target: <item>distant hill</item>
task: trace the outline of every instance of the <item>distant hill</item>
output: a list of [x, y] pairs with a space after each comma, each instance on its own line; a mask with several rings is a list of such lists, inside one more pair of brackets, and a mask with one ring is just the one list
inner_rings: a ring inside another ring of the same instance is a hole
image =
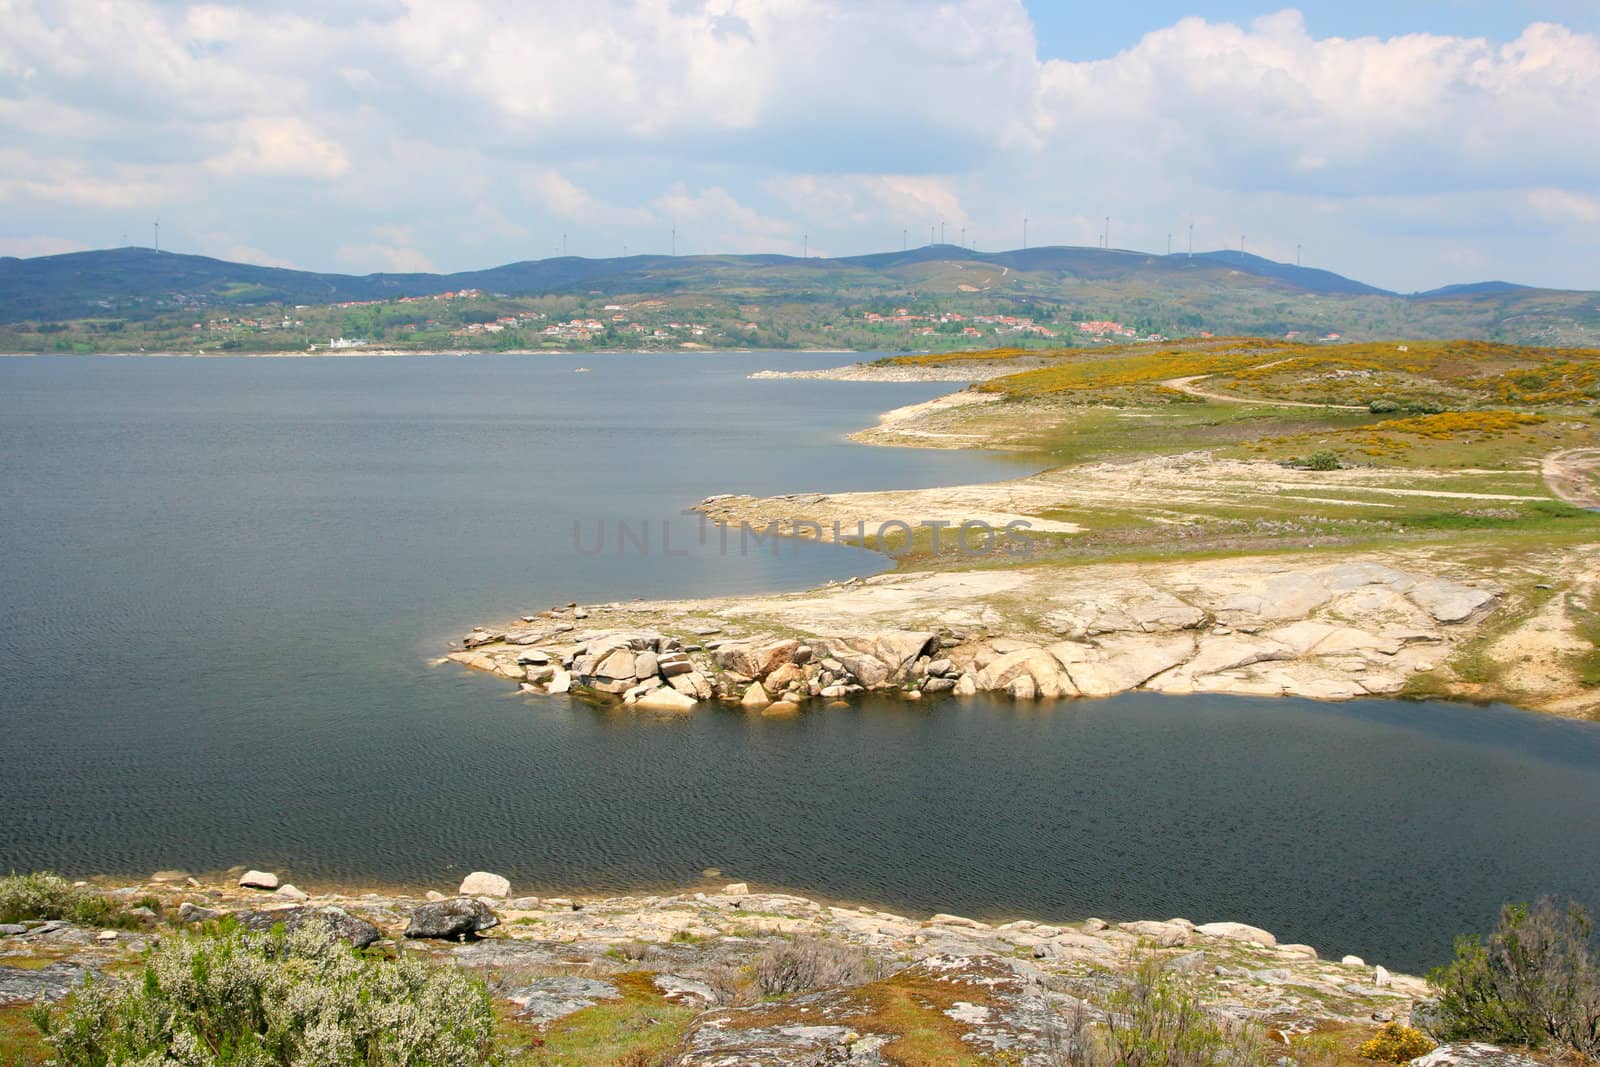
[[1484, 282], [1450, 285], [1412, 295], [1418, 299], [1426, 299], [1444, 297], [1505, 294], [1529, 291], [1532, 287], [1501, 281], [1488, 281]]
[[114, 309], [126, 313], [130, 304], [182, 296], [219, 304], [290, 303], [314, 304], [425, 295], [468, 287], [512, 295], [567, 292], [597, 286], [632, 292], [651, 287], [674, 289], [750, 274], [771, 285], [774, 274], [789, 272], [800, 282], [826, 272], [865, 282], [872, 275], [918, 275], [950, 261], [991, 265], [1029, 274], [1053, 274], [1080, 280], [1161, 282], [1199, 274], [1220, 279], [1235, 273], [1304, 293], [1378, 294], [1384, 291], [1325, 271], [1305, 269], [1228, 251], [1184, 256], [1155, 256], [1134, 252], [1057, 246], [986, 254], [944, 244], [903, 251], [832, 259], [806, 259], [776, 255], [683, 256], [637, 256], [609, 259], [560, 257], [450, 274], [327, 274], [235, 263], [206, 257], [131, 247], [24, 259], [0, 258], [0, 322], [81, 318]]
[[1202, 329], [1268, 335], [1325, 330], [1351, 336], [1469, 336], [1537, 343], [1600, 343], [1600, 303], [1593, 294], [1556, 292], [1487, 281], [1403, 296], [1333, 273], [1233, 251], [1156, 255], [1127, 250], [1054, 246], [988, 253], [944, 244], [830, 260], [772, 255], [634, 256], [610, 259], [567, 257], [525, 261], [468, 272], [348, 275], [299, 271], [133, 247], [23, 259], [0, 257], [0, 323], [42, 323], [111, 318], [136, 322], [187, 309], [373, 301], [472, 288], [505, 297], [568, 296], [579, 298], [703, 297], [732, 305], [768, 303], [817, 308], [834, 316], [864, 305], [932, 300], [949, 309], [1116, 318], [1168, 333]]

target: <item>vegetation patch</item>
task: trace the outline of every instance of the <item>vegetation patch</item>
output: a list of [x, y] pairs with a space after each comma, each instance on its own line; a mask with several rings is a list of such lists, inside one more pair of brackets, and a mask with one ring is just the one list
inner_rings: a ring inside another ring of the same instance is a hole
[[63, 920], [86, 926], [132, 928], [139, 922], [114, 899], [89, 889], [77, 887], [60, 876], [47, 871], [0, 878], [0, 924], [44, 920]]
[[498, 1064], [493, 1011], [486, 987], [457, 969], [410, 958], [387, 961], [363, 957], [319, 924], [307, 924], [286, 937], [280, 927], [269, 934], [250, 934], [231, 927], [212, 934], [164, 937], [150, 954], [138, 980], [90, 979], [58, 1009], [36, 1008], [32, 1016], [62, 1067], [99, 1067], [107, 1064], [162, 1063], [259, 1067], [317, 1064], [329, 1067], [447, 1067]]

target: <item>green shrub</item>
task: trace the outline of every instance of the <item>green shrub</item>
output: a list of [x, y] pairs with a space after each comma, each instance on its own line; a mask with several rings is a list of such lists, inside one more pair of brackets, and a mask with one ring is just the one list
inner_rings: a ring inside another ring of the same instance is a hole
[[1384, 414], [1398, 412], [1401, 406], [1398, 401], [1390, 398], [1379, 398], [1370, 402], [1368, 406], [1371, 413], [1378, 414]]
[[494, 1044], [494, 1016], [486, 986], [455, 969], [410, 958], [388, 961], [363, 958], [321, 924], [311, 923], [286, 936], [280, 927], [265, 935], [227, 929], [214, 934], [167, 936], [150, 952], [139, 980], [89, 980], [56, 1011], [41, 1007], [34, 1016], [62, 1067], [100, 1067], [106, 1065], [193, 1067], [453, 1067], [502, 1063]]
[[1553, 1040], [1591, 1059], [1600, 1058], [1600, 979], [1597, 975], [1590, 918], [1581, 906], [1545, 898], [1533, 905], [1506, 905], [1502, 910], [1498, 928], [1486, 939], [1471, 935], [1457, 940], [1455, 961], [1429, 975], [1440, 999], [1439, 1038], [1467, 1038], [1537, 1047]]
[[1309, 470], [1318, 471], [1333, 471], [1341, 468], [1341, 463], [1337, 454], [1331, 450], [1323, 450], [1312, 454], [1306, 461], [1305, 465]]
[[1264, 1067], [1278, 1058], [1269, 1051], [1264, 1033], [1257, 1027], [1225, 1021], [1211, 1015], [1179, 981], [1154, 958], [1143, 960], [1135, 972], [1112, 993], [1105, 1004], [1105, 1021], [1091, 1041], [1081, 1042], [1073, 1061], [1086, 1067], [1214, 1067], [1219, 1063], [1237, 1067]]
[[129, 927], [136, 923], [115, 900], [92, 890], [77, 888], [64, 878], [48, 871], [0, 878], [0, 923], [16, 923], [34, 920], [64, 920], [83, 925], [102, 927], [107, 926]]
[[1388, 1022], [1377, 1035], [1360, 1046], [1357, 1053], [1363, 1058], [1395, 1063], [1406, 1063], [1433, 1050], [1437, 1046], [1420, 1031], [1398, 1022]]

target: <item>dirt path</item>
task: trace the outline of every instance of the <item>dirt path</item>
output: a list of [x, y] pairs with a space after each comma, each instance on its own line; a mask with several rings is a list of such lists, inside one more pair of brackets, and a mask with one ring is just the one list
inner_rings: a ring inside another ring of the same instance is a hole
[[1549, 453], [1542, 461], [1541, 473], [1546, 484], [1554, 495], [1575, 506], [1592, 509], [1600, 509], [1600, 483], [1595, 479], [1600, 472], [1600, 448], [1580, 448]]
[[1160, 384], [1194, 397], [1235, 404], [1356, 411], [1369, 411], [1366, 406], [1330, 404], [1246, 397], [1213, 392], [1201, 389], [1193, 384], [1213, 376], [1206, 374], [1164, 380]]

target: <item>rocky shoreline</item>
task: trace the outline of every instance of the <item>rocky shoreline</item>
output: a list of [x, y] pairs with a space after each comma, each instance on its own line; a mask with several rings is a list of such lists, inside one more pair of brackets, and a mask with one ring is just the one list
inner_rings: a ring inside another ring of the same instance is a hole
[[[178, 872], [160, 872], [144, 883], [101, 886], [111, 897], [140, 905], [144, 923], [133, 931], [97, 930], [56, 921], [0, 927], [0, 1007], [60, 1000], [88, 974], [118, 973], [158, 936], [228, 916], [250, 929], [318, 922], [367, 951], [425, 955], [481, 974], [509, 1015], [536, 1033], [591, 1009], [615, 1007], [627, 997], [688, 1008], [671, 1063], [688, 1067], [836, 1062], [866, 1065], [899, 1062], [886, 1052], [904, 1034], [907, 1018], [879, 1011], [884, 996], [912, 989], [924, 1013], [973, 1054], [1012, 1053], [1014, 1063], [1046, 1064], [1064, 1013], [1081, 1004], [1092, 1008], [1109, 979], [1148, 959], [1192, 982], [1208, 1009], [1224, 1017], [1254, 1021], [1282, 1042], [1331, 1027], [1371, 1028], [1390, 1019], [1406, 1020], [1429, 993], [1425, 982], [1348, 955], [1331, 961], [1310, 945], [1282, 944], [1268, 931], [1233, 922], [1162, 921], [1045, 923], [1023, 920], [993, 924], [947, 913], [918, 918], [875, 909], [835, 906], [787, 893], [753, 891], [743, 883], [655, 896], [517, 897], [507, 879], [477, 871], [448, 894], [303, 893], [266, 871], [235, 872], [225, 881], [202, 881]], [[777, 1002], [750, 999], [739, 984], [767, 953], [794, 945], [848, 955], [860, 965], [853, 978]]]
[[1337, 563], [1264, 558], [1155, 565], [1101, 565], [1071, 570], [1031, 569], [881, 575], [798, 594], [716, 600], [552, 607], [523, 616], [515, 625], [475, 628], [447, 658], [515, 682], [529, 695], [575, 693], [647, 710], [684, 713], [717, 702], [778, 716], [872, 692], [908, 698], [1000, 694], [1020, 701], [1109, 696], [1138, 689], [1170, 694], [1290, 695], [1331, 700], [1403, 693], [1411, 677], [1433, 671], [1500, 605], [1500, 589], [1390, 562], [1360, 559]]

